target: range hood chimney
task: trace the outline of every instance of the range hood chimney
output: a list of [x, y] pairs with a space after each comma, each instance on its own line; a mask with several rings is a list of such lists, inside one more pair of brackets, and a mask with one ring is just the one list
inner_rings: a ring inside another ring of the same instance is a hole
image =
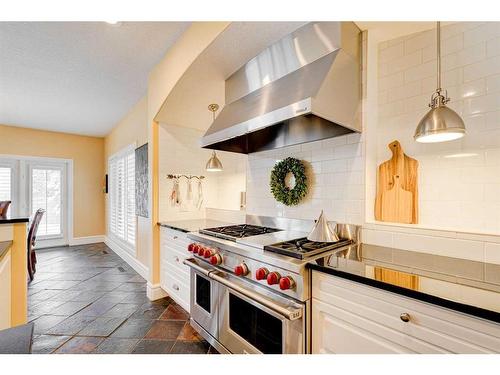
[[334, 137], [355, 132], [361, 132], [361, 106], [360, 31], [353, 22], [314, 22], [306, 25], [267, 48], [228, 78], [225, 83], [225, 106], [201, 140], [201, 146], [205, 148], [242, 153], [251, 153]]

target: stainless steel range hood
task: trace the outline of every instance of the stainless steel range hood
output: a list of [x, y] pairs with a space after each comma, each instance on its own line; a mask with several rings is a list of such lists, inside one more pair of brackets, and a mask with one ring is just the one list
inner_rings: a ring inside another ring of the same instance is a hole
[[243, 153], [250, 153], [333, 137], [354, 132], [361, 132], [361, 108], [360, 31], [353, 22], [314, 22], [306, 25], [267, 48], [228, 78], [225, 83], [226, 105], [201, 140], [201, 147]]

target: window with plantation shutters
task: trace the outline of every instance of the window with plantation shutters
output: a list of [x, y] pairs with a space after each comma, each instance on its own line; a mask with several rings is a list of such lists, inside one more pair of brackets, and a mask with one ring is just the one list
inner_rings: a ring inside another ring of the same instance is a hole
[[113, 239], [122, 242], [127, 249], [135, 250], [136, 227], [135, 204], [135, 155], [134, 148], [130, 146], [111, 157], [108, 163], [108, 222], [109, 232]]
[[12, 172], [10, 167], [4, 167], [0, 166], [0, 201], [12, 200], [11, 199], [11, 174]]

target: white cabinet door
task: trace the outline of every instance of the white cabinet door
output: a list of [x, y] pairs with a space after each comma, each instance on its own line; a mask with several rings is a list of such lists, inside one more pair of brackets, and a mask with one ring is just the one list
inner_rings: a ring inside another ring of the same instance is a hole
[[[346, 337], [348, 331], [353, 341], [358, 343], [352, 350], [366, 350], [370, 352], [385, 349], [387, 353], [398, 352], [437, 353], [441, 352], [460, 353], [500, 353], [500, 324], [498, 324], [427, 303], [341, 278], [313, 271], [312, 296], [313, 325], [312, 334], [313, 350], [323, 351], [332, 350], [344, 350], [330, 342], [338, 342], [338, 335]], [[400, 317], [404, 312], [410, 316], [410, 322], [403, 322]], [[351, 346], [345, 342], [347, 352]]]
[[6, 329], [11, 327], [11, 258], [10, 251], [7, 252], [0, 261], [0, 330]]

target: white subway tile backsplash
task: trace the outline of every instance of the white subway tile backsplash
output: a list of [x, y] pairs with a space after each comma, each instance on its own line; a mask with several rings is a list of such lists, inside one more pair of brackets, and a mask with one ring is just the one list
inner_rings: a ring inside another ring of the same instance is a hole
[[472, 98], [468, 98], [464, 100], [464, 115], [471, 115], [495, 111], [500, 108], [500, 95], [489, 94], [481, 96]]
[[500, 91], [500, 74], [498, 75], [490, 76], [486, 78], [486, 90], [488, 94], [495, 92]]
[[487, 22], [479, 26], [471, 29], [464, 32], [464, 46], [468, 46], [482, 42], [496, 37], [500, 35], [500, 22]]
[[487, 243], [489, 242], [485, 243], [485, 250], [484, 248], [485, 254], [485, 262], [489, 263], [500, 264], [500, 244], [496, 243]]
[[411, 82], [417, 80], [421, 80], [425, 78], [433, 76], [436, 72], [436, 61], [429, 61], [422, 64], [414, 66], [404, 71], [404, 82], [406, 83]]
[[399, 86], [404, 84], [405, 80], [404, 79], [404, 72], [400, 72], [395, 74], [383, 77], [379, 77], [378, 84], [378, 90], [381, 91], [385, 91]]
[[389, 231], [385, 231], [368, 229], [364, 228], [362, 232], [361, 236], [363, 243], [380, 246], [390, 247], [394, 247], [393, 240], [393, 233]]
[[421, 252], [450, 257], [458, 257], [464, 259], [479, 261], [484, 261], [484, 243], [479, 241], [474, 241], [454, 239], [410, 234], [394, 233], [393, 239], [394, 247], [405, 250]]
[[485, 59], [486, 55], [486, 43], [485, 42], [478, 44], [474, 45], [459, 51], [442, 57], [442, 67], [443, 71], [448, 71], [460, 67], [479, 62]]
[[487, 48], [487, 56], [490, 57], [500, 55], [500, 37], [496, 37], [496, 38], [489, 40], [486, 42]]
[[430, 30], [423, 32], [419, 33], [411, 37], [404, 42], [405, 48], [405, 53], [410, 54], [416, 51], [418, 51], [429, 45], [434, 46], [435, 49], [436, 44], [436, 40], [435, 31]]
[[382, 62], [390, 61], [403, 56], [404, 54], [404, 43], [401, 42], [393, 46], [381, 49], [379, 44], [379, 61]]
[[481, 78], [500, 73], [500, 56], [495, 56], [478, 62], [470, 65], [464, 66], [464, 80], [465, 82]]

